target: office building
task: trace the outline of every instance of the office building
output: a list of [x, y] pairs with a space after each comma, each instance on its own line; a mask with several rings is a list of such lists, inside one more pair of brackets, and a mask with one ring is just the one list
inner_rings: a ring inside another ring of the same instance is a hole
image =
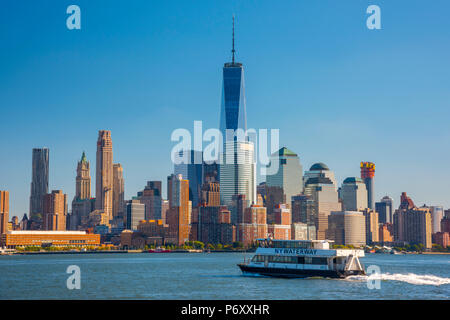
[[378, 213], [374, 210], [367, 208], [361, 211], [363, 212], [365, 218], [366, 230], [366, 244], [371, 244], [380, 242], [379, 241], [379, 217]]
[[125, 224], [125, 228], [131, 230], [137, 230], [137, 228], [141, 220], [146, 220], [145, 217], [145, 205], [138, 200], [137, 199], [133, 199], [131, 200], [126, 202], [126, 207]]
[[329, 240], [334, 240], [335, 244], [342, 245], [352, 245], [356, 247], [364, 246], [366, 243], [365, 217], [362, 212], [354, 211], [334, 211], [329, 216], [328, 230], [327, 232]]
[[317, 213], [316, 212], [317, 207], [315, 201], [310, 196], [304, 195], [297, 195], [292, 197], [291, 205], [292, 217], [292, 222], [295, 223], [299, 222], [300, 223], [304, 223], [310, 226], [314, 226], [316, 222]]
[[43, 201], [44, 195], [48, 194], [49, 176], [49, 148], [34, 148], [32, 152], [32, 180], [31, 185], [30, 208], [30, 219], [38, 221], [42, 219], [43, 211]]
[[250, 204], [255, 204], [257, 200], [256, 193], [256, 163], [254, 157], [254, 146], [252, 142], [238, 141], [230, 141], [225, 143], [225, 149], [223, 154], [221, 154], [220, 175], [220, 193], [221, 205], [230, 205], [232, 201], [233, 196], [241, 194], [245, 195]]
[[442, 206], [430, 206], [431, 219], [432, 225], [432, 234], [439, 232], [441, 232], [441, 220], [443, 219], [444, 215], [444, 210]]
[[406, 242], [410, 244], [422, 244], [426, 249], [430, 249], [432, 245], [431, 230], [432, 230], [430, 209], [426, 207], [418, 208], [415, 206], [413, 201], [403, 192], [401, 196], [401, 204], [394, 214], [394, 235], [395, 241], [399, 241]]
[[308, 219], [313, 220], [316, 228], [317, 240], [326, 240], [326, 231], [328, 228], [328, 217], [332, 211], [342, 211], [342, 206], [338, 198], [338, 194], [334, 180], [334, 175], [325, 164], [319, 163], [313, 165], [305, 175], [308, 179], [305, 183], [304, 194], [314, 201], [315, 210], [312, 210], [315, 216]]
[[110, 222], [113, 218], [112, 212], [113, 202], [113, 150], [112, 145], [111, 132], [107, 130], [100, 130], [98, 136], [97, 144], [96, 165], [96, 209], [105, 212]]
[[43, 210], [43, 230], [56, 231], [66, 231], [67, 200], [67, 195], [60, 190], [53, 190], [52, 193], [44, 195]]
[[162, 189], [162, 181], [148, 181], [143, 191], [139, 192], [137, 197], [141, 202], [141, 203], [145, 204], [145, 214], [146, 220], [162, 220], [165, 224], [165, 214], [163, 220], [162, 207], [162, 202], [163, 200], [161, 195]]
[[124, 215], [125, 204], [124, 193], [124, 186], [123, 167], [119, 164], [113, 164], [113, 191], [112, 196], [113, 194], [112, 215], [113, 219], [123, 219]]
[[370, 162], [361, 162], [360, 169], [361, 167], [361, 177], [364, 181], [366, 185], [367, 193], [368, 204], [368, 208], [372, 209], [376, 209], [374, 207], [374, 181], [375, 167], [374, 163]]
[[328, 178], [331, 182], [335, 189], [337, 190], [337, 183], [335, 177], [334, 172], [330, 170], [326, 164], [322, 163], [315, 163], [310, 167], [309, 171], [306, 171], [303, 177], [303, 183], [304, 187], [306, 186], [306, 182], [311, 178]]
[[237, 235], [236, 240], [242, 242], [245, 246], [249, 246], [253, 244], [258, 239], [263, 238], [267, 238], [268, 234], [268, 229], [266, 213], [266, 208], [261, 205], [254, 204], [244, 209], [244, 213], [242, 219], [243, 222], [237, 225]]
[[394, 236], [393, 225], [390, 223], [380, 223], [379, 228], [379, 243], [383, 245], [384, 245], [387, 243], [392, 243], [394, 240]]
[[217, 182], [205, 182], [202, 187], [201, 194], [201, 205], [204, 206], [213, 206], [215, 207], [220, 206], [220, 184]]
[[379, 219], [380, 223], [392, 223], [393, 221], [393, 200], [392, 198], [388, 196], [384, 196], [381, 200], [380, 202], [376, 202], [375, 205], [375, 211], [379, 213]]
[[[220, 129], [222, 133], [224, 143], [234, 139], [230, 136], [227, 137], [227, 130], [232, 130], [233, 134], [235, 130], [240, 129], [246, 132], [247, 130], [246, 107], [244, 77], [244, 69], [242, 63], [235, 62], [234, 31], [234, 17], [233, 19], [233, 26], [232, 49], [232, 58], [231, 62], [225, 63], [223, 69], [223, 77], [222, 96], [220, 118]], [[220, 170], [220, 183], [221, 182], [222, 173]]]
[[9, 191], [0, 191], [0, 235], [4, 234], [8, 231], [9, 211]]
[[298, 155], [285, 147], [272, 154], [270, 161], [272, 167], [276, 161], [278, 164], [278, 168], [277, 172], [266, 176], [266, 184], [270, 187], [280, 187], [284, 193], [286, 203], [291, 203], [291, 197], [299, 194], [303, 192], [303, 169]]
[[268, 222], [269, 224], [273, 222], [273, 212], [276, 206], [280, 204], [286, 203], [286, 195], [285, 195], [282, 187], [276, 186], [268, 186], [266, 183], [265, 190], [265, 199], [264, 203], [267, 209], [267, 216]]
[[91, 185], [90, 168], [90, 164], [86, 157], [85, 152], [83, 152], [81, 159], [77, 164], [76, 177], [76, 183], [75, 194], [74, 198], [72, 202], [72, 211], [69, 217], [68, 215], [69, 223], [69, 230], [76, 230], [81, 224], [81, 218], [85, 216], [89, 215], [89, 213], [95, 210], [92, 206], [93, 201], [91, 199]]
[[167, 213], [166, 222], [169, 226], [170, 236], [176, 240], [176, 245], [182, 245], [189, 241], [190, 229], [190, 221], [191, 217], [189, 195], [189, 180], [183, 179], [182, 175], [172, 175], [168, 177], [168, 184], [170, 187], [168, 195], [170, 200], [169, 205], [170, 207]]
[[291, 226], [291, 239], [294, 240], [315, 240], [316, 238], [316, 233], [315, 226], [313, 225], [309, 225], [305, 223], [298, 222], [294, 222]]
[[198, 240], [204, 243], [219, 244], [232, 244], [235, 240], [235, 227], [231, 223], [231, 213], [226, 206], [206, 206], [198, 208], [199, 212], [198, 219]]
[[368, 208], [367, 191], [366, 186], [362, 179], [354, 177], [349, 177], [344, 180], [342, 186], [340, 190], [340, 196], [342, 200], [343, 210], [348, 211], [360, 211]]
[[174, 174], [177, 175], [181, 174], [184, 179], [189, 180], [189, 199], [192, 203], [193, 207], [197, 207], [200, 203], [200, 199], [201, 189], [203, 181], [203, 154], [201, 151], [189, 150], [183, 150], [179, 152], [180, 158], [184, 159], [182, 163], [174, 165]]

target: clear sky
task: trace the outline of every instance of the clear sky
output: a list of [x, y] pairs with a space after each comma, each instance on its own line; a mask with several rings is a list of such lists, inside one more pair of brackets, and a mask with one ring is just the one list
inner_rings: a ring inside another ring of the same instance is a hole
[[[50, 147], [50, 190], [61, 189], [68, 194], [69, 205], [74, 195], [76, 166], [84, 149], [91, 164], [92, 190], [95, 190], [95, 154], [98, 129], [112, 130], [114, 161], [123, 164], [127, 200], [143, 188], [147, 180], [162, 180], [165, 189], [167, 176], [173, 170], [169, 152], [175, 144], [169, 140], [173, 130], [179, 128], [193, 129], [193, 120], [203, 120], [204, 128], [217, 127], [219, 123], [223, 63], [231, 59], [231, 17], [236, 14], [236, 40], [237, 60], [244, 64], [245, 72], [248, 126], [254, 128], [279, 128], [281, 144], [298, 153], [305, 170], [316, 162], [324, 162], [335, 172], [339, 185], [347, 176], [359, 176], [359, 161], [371, 161], [376, 164], [375, 200], [390, 194], [397, 207], [401, 192], [406, 191], [417, 204], [450, 206], [450, 157], [450, 3], [446, 1], [383, 1], [379, 0], [315, 1], [282, 0], [200, 1], [102, 1], [4, 0], [0, 5], [0, 190], [10, 190], [10, 216], [21, 216], [29, 210], [32, 147]], [[81, 30], [68, 30], [66, 26], [66, 7], [75, 3], [81, 7]], [[381, 30], [368, 30], [366, 9], [370, 3], [381, 7]]]

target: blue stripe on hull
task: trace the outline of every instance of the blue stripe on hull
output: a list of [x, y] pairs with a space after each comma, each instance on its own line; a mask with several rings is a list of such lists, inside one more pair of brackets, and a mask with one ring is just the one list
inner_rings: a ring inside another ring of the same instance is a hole
[[243, 273], [247, 273], [258, 274], [265, 276], [279, 277], [290, 278], [299, 278], [316, 277], [339, 278], [344, 278], [350, 275], [364, 274], [364, 272], [358, 271], [347, 273], [340, 273], [336, 271], [328, 270], [309, 270], [297, 269], [275, 268], [255, 267], [251, 267], [247, 265], [237, 264]]

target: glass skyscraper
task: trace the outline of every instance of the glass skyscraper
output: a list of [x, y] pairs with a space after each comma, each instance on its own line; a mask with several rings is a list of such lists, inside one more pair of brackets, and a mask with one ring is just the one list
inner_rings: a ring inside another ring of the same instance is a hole
[[245, 91], [244, 78], [244, 69], [242, 64], [235, 61], [234, 36], [234, 17], [233, 19], [233, 29], [232, 52], [232, 62], [225, 63], [223, 69], [223, 82], [220, 121], [220, 129], [223, 135], [224, 143], [226, 140], [226, 130], [229, 129], [235, 130], [240, 129], [247, 131], [246, 115]]
[[247, 137], [238, 135], [234, 139], [234, 131], [240, 129], [245, 133], [247, 129], [246, 118], [245, 90], [244, 81], [244, 70], [242, 64], [235, 61], [234, 36], [234, 16], [233, 19], [232, 61], [224, 64], [223, 71], [223, 83], [221, 107], [220, 122], [220, 127], [223, 137], [223, 142], [219, 168], [220, 194], [221, 204], [230, 206], [233, 196], [243, 194], [249, 202], [249, 204], [256, 203], [256, 165], [254, 158], [255, 147], [253, 143], [248, 141]]

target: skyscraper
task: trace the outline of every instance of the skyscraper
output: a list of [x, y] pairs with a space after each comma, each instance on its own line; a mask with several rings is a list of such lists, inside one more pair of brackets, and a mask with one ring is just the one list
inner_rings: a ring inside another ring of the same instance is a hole
[[360, 211], [364, 209], [368, 208], [367, 195], [367, 191], [365, 183], [360, 178], [352, 177], [344, 179], [340, 193], [343, 205], [344, 210], [349, 211]]
[[136, 198], [126, 202], [126, 213], [124, 217], [125, 225], [126, 229], [133, 230], [137, 230], [140, 221], [145, 220], [145, 205], [138, 200]]
[[104, 212], [107, 216], [109, 220], [112, 220], [113, 192], [113, 152], [112, 147], [111, 132], [107, 130], [100, 130], [99, 132], [97, 144], [96, 165], [96, 203], [95, 207], [96, 209]]
[[161, 181], [148, 181], [143, 191], [138, 192], [138, 198], [141, 202], [141, 203], [145, 204], [145, 220], [158, 220], [163, 219], [162, 212], [162, 196], [161, 198], [162, 185]]
[[374, 181], [375, 167], [374, 163], [370, 162], [361, 162], [361, 177], [364, 181], [366, 185], [367, 193], [368, 204], [368, 208], [373, 209], [374, 209]]
[[247, 131], [246, 114], [245, 89], [244, 80], [244, 69], [242, 64], [235, 61], [234, 32], [234, 16], [233, 18], [232, 55], [232, 61], [224, 64], [223, 71], [223, 80], [222, 97], [220, 119], [220, 129], [223, 135], [224, 142], [228, 140], [226, 134], [226, 130], [229, 129], [234, 130], [241, 129]]
[[328, 217], [332, 211], [342, 211], [342, 206], [339, 201], [334, 178], [334, 173], [330, 171], [326, 165], [322, 163], [315, 163], [305, 175], [308, 179], [305, 183], [304, 193], [314, 201], [315, 208], [311, 211], [317, 216], [311, 217], [315, 222], [316, 232], [318, 241], [326, 239], [326, 232], [328, 228]]
[[381, 200], [380, 202], [376, 202], [375, 205], [375, 209], [379, 214], [379, 222], [382, 223], [392, 223], [393, 221], [393, 200], [392, 198], [388, 196], [384, 196]]
[[9, 192], [7, 191], [0, 191], [0, 235], [4, 234], [8, 231], [9, 211]]
[[345, 245], [364, 246], [366, 243], [366, 228], [365, 217], [362, 212], [354, 211], [335, 211], [330, 214], [328, 218], [329, 222], [328, 221], [327, 239], [334, 240], [336, 244], [341, 245]]
[[220, 197], [222, 205], [230, 205], [232, 201], [233, 196], [242, 194], [245, 195], [250, 204], [256, 204], [256, 164], [254, 158], [254, 146], [252, 142], [236, 141], [229, 141], [225, 143], [225, 148], [224, 152], [221, 156], [220, 173]]
[[443, 219], [444, 215], [444, 210], [442, 206], [431, 206], [430, 209], [432, 225], [432, 234], [437, 233], [441, 231], [441, 220]]
[[430, 249], [432, 245], [431, 243], [432, 225], [430, 209], [426, 207], [417, 208], [411, 198], [407, 196], [404, 191], [401, 196], [401, 204], [394, 214], [394, 231], [395, 241], [403, 241], [412, 244], [423, 244], [425, 248]]
[[170, 181], [168, 189], [170, 196], [170, 210], [167, 212], [166, 221], [169, 226], [169, 231], [172, 237], [176, 239], [177, 245], [182, 245], [189, 240], [190, 228], [190, 217], [189, 184], [189, 180], [183, 179], [182, 175], [172, 175], [168, 177], [168, 182]]
[[78, 163], [77, 167], [76, 186], [76, 190], [75, 199], [83, 200], [91, 198], [91, 185], [90, 168], [90, 164], [87, 159], [84, 151], [81, 158], [81, 159]]
[[74, 198], [72, 202], [72, 211], [69, 220], [69, 230], [76, 230], [81, 223], [81, 218], [90, 214], [94, 209], [92, 205], [91, 196], [91, 185], [90, 168], [90, 164], [86, 157], [86, 156], [84, 151], [81, 158], [77, 165], [76, 186], [76, 190]]
[[124, 188], [123, 167], [119, 164], [113, 164], [113, 203], [112, 212], [113, 218], [123, 218], [124, 214], [125, 203], [124, 196]]
[[44, 195], [44, 203], [43, 228], [44, 230], [61, 231], [65, 231], [66, 229], [67, 200], [67, 195], [60, 190], [54, 190], [49, 194]]
[[271, 156], [271, 163], [278, 161], [278, 170], [275, 174], [266, 176], [267, 184], [270, 187], [274, 186], [281, 187], [286, 197], [285, 202], [290, 204], [292, 196], [297, 195], [303, 192], [303, 184], [302, 180], [303, 176], [303, 169], [298, 155], [285, 147], [283, 147]]
[[43, 197], [48, 193], [49, 173], [49, 148], [34, 148], [32, 152], [32, 180], [31, 185], [30, 208], [30, 219], [35, 220], [39, 220], [42, 218], [43, 210]]
[[202, 184], [203, 158], [203, 154], [201, 151], [189, 150], [184, 150], [180, 151], [181, 158], [186, 151], [187, 157], [187, 162], [174, 165], [174, 175], [182, 174], [183, 178], [189, 180], [189, 200], [192, 201], [192, 206], [197, 207], [200, 203], [200, 197]]

